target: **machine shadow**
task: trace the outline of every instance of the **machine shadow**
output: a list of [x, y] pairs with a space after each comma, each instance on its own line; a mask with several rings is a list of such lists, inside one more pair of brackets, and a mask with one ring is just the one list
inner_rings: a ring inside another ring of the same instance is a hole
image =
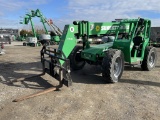
[[124, 69], [124, 71], [142, 71], [140, 67], [135, 67], [125, 66]]
[[155, 66], [155, 68], [160, 68], [160, 66]]
[[92, 74], [94, 75], [88, 74], [84, 76], [79, 76], [79, 74], [75, 73], [73, 73], [71, 74], [73, 82], [76, 83], [92, 84], [106, 84], [106, 81], [102, 78], [104, 77], [96, 75]]
[[84, 68], [80, 70], [74, 71], [71, 72], [71, 75], [73, 82], [77, 83], [92, 84], [106, 84], [106, 82], [101, 75], [101, 67], [99, 66], [94, 66], [93, 64], [93, 66], [86, 64]]
[[[104, 80], [102, 76], [92, 74], [88, 74], [90, 73], [84, 75], [78, 76], [81, 74], [77, 73], [75, 73], [75, 72], [71, 74], [73, 81], [73, 82], [77, 83], [92, 84], [111, 84], [113, 83], [108, 83]], [[145, 81], [141, 80], [131, 79], [121, 79], [117, 82], [124, 83], [134, 84], [141, 85], [146, 85], [151, 86], [160, 87], [160, 82]]]
[[13, 45], [16, 46], [23, 46], [23, 44], [21, 45]]
[[[101, 66], [97, 65], [99, 66], [94, 66], [93, 64], [93, 66], [86, 64], [84, 68], [80, 70], [76, 71], [72, 71], [71, 74], [73, 82], [78, 83], [93, 84], [110, 84], [106, 82], [102, 76], [102, 71]], [[125, 66], [124, 71], [141, 71], [141, 68], [137, 67], [135, 67]]]
[[1, 70], [0, 74], [1, 80], [0, 78], [0, 83], [5, 84], [9, 86], [22, 87], [34, 89], [43, 89], [51, 87], [53, 87], [52, 83], [51, 85], [47, 80], [45, 80], [39, 76], [32, 78], [22, 80], [24, 81], [15, 82], [11, 82], [13, 81], [20, 78], [25, 78], [37, 75], [41, 73], [42, 73], [41, 62], [39, 61], [40, 62], [24, 63], [12, 63], [10, 62], [0, 63], [0, 72]]
[[144, 81], [140, 80], [126, 79], [122, 79], [118, 82], [125, 83], [133, 84], [146, 85], [151, 86], [160, 87], [160, 82]]
[[[40, 74], [42, 70], [41, 66], [41, 62], [39, 61], [40, 62], [24, 63], [13, 63], [9, 62], [5, 63], [0, 63], [0, 76], [3, 76], [4, 80], [1, 80], [0, 78], [0, 83], [5, 84], [10, 86], [21, 87], [29, 88], [34, 89], [44, 89], [49, 88], [55, 86], [51, 84], [46, 80], [39, 76], [37, 77], [26, 79], [20, 82], [18, 82], [19, 84], [16, 82], [12, 84], [9, 83], [11, 83], [13, 79], [24, 78], [29, 77]], [[71, 75], [73, 82], [73, 83], [77, 83], [92, 84], [108, 84], [103, 78], [101, 74], [101, 67], [99, 66], [93, 66], [87, 65], [81, 70], [77, 71], [73, 71], [72, 70]], [[145, 81], [129, 79], [122, 79], [118, 82], [124, 83], [135, 84], [147, 85], [160, 87], [160, 83], [149, 81]], [[135, 70], [142, 70], [139, 68], [135, 68]], [[133, 71], [133, 68], [132, 69]]]
[[[104, 79], [101, 74], [101, 67], [99, 66], [92, 66], [86, 65], [88, 66], [85, 66], [82, 70], [76, 71], [71, 72], [71, 74], [73, 82], [77, 83], [92, 84], [109, 84], [111, 83], [107, 83]], [[133, 79], [120, 79], [119, 82], [122, 83], [137, 84], [144, 85], [153, 86], [160, 87], [160, 83], [156, 82], [149, 81], [145, 81]], [[127, 66], [127, 68], [125, 65], [124, 71], [141, 71], [141, 68], [139, 67], [131, 67]]]
[[22, 81], [19, 82], [22, 84], [18, 85], [13, 83], [14, 84], [10, 84], [10, 83], [6, 85], [12, 86], [19, 87], [21, 87], [33, 89], [46, 89], [54, 86], [48, 82], [46, 82], [48, 81], [40, 77], [34, 77], [36, 78], [32, 78], [26, 79]]

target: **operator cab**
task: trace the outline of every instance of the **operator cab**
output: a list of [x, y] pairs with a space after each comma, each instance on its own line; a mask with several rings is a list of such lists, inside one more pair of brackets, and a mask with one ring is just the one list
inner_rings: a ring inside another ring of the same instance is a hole
[[103, 37], [102, 38], [102, 42], [104, 43], [113, 42], [115, 38], [115, 36], [105, 36]]
[[137, 35], [133, 38], [133, 43], [134, 43], [131, 53], [131, 57], [141, 57], [141, 53], [143, 45], [144, 39], [143, 35], [144, 37], [144, 26], [142, 25], [143, 26], [140, 25], [137, 30], [135, 34]]

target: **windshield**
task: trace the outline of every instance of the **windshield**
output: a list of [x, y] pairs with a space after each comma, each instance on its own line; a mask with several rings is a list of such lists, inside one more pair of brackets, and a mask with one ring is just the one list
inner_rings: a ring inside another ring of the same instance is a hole
[[115, 36], [104, 36], [103, 38], [102, 36], [102, 41], [105, 43], [109, 42], [113, 42], [115, 38]]
[[117, 38], [118, 40], [123, 39], [130, 39], [127, 37], [129, 37], [128, 33], [119, 33]]

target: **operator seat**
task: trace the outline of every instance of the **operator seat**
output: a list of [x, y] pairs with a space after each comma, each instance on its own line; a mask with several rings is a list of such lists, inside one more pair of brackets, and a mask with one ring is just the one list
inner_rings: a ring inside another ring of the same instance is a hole
[[133, 49], [140, 49], [142, 46], [143, 38], [141, 36], [137, 36], [133, 38], [133, 42], [134, 44]]
[[142, 45], [143, 41], [143, 37], [139, 36], [137, 36], [133, 38], [133, 42], [134, 44], [133, 48], [131, 52], [131, 56], [133, 57], [135, 53], [136, 50], [138, 55], [137, 57], [140, 56]]

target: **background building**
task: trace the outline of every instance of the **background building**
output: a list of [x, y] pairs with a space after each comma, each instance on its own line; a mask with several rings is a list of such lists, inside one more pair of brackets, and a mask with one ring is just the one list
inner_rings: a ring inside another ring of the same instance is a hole
[[0, 34], [3, 35], [13, 35], [17, 37], [18, 35], [19, 37], [19, 30], [18, 29], [6, 28], [1, 28], [0, 30]]
[[151, 40], [154, 41], [158, 41], [156, 40], [160, 41], [160, 27], [151, 27]]

